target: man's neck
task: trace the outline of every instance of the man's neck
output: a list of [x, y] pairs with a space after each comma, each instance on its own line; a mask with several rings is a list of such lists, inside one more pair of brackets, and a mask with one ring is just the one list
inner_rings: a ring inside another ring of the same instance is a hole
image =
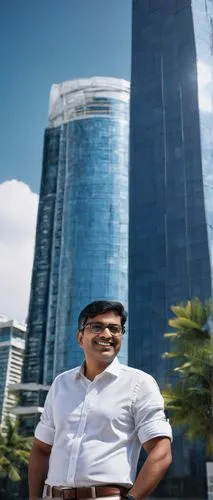
[[87, 378], [92, 381], [98, 375], [104, 371], [109, 365], [112, 361], [108, 362], [110, 363], [105, 363], [99, 364], [95, 363], [91, 360], [85, 360], [84, 367], [84, 374], [86, 377]]

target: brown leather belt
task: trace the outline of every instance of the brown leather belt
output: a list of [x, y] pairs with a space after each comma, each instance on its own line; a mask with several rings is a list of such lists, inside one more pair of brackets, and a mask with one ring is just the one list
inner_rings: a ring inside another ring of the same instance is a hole
[[112, 496], [123, 496], [128, 493], [128, 489], [124, 487], [116, 485], [96, 486], [89, 487], [69, 488], [58, 487], [54, 486], [52, 487], [47, 485], [46, 495], [52, 498], [61, 498], [65, 500], [74, 500], [87, 499], [94, 499], [99, 497]]

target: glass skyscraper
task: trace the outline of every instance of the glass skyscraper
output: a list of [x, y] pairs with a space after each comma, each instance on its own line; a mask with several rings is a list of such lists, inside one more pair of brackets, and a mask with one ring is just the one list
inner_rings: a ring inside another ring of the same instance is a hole
[[[146, 370], [156, 377], [161, 387], [166, 383], [169, 365], [160, 356], [169, 348], [162, 334], [167, 331], [170, 305], [195, 297], [210, 299], [212, 291], [213, 212], [213, 139], [212, 102], [213, 80], [212, 76], [213, 2], [208, 0], [133, 0], [132, 71], [130, 134], [130, 189], [129, 288], [129, 365]], [[205, 470], [201, 445], [188, 443], [175, 431], [174, 448], [174, 462], [167, 480], [167, 496], [185, 491], [185, 496], [194, 489], [194, 497], [204, 492]]]
[[[23, 383], [50, 384], [57, 373], [76, 366], [82, 362], [82, 351], [76, 342], [77, 319], [81, 309], [91, 301], [99, 299], [120, 300], [127, 308], [128, 290], [128, 211], [129, 82], [113, 78], [96, 77], [71, 81], [52, 86], [50, 97], [49, 125], [45, 132], [44, 142], [43, 165], [37, 226], [35, 251], [28, 321], [28, 331], [23, 378]], [[33, 393], [24, 393], [22, 400], [23, 405], [40, 406], [39, 394]], [[127, 337], [124, 337], [124, 343], [120, 358], [123, 362], [127, 362]]]

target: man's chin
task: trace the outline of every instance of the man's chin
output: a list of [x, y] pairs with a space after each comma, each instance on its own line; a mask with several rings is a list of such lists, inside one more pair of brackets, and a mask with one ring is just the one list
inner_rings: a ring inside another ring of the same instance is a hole
[[96, 345], [98, 344], [94, 344], [93, 349], [94, 352], [100, 354], [104, 353], [108, 354], [108, 353], [112, 355], [113, 354], [115, 353], [115, 350], [113, 345], [107, 346], [107, 347]]
[[97, 350], [95, 354], [96, 359], [98, 359], [104, 361], [104, 360], [110, 362], [115, 358], [117, 353], [116, 354], [114, 350], [104, 350], [106, 351], [101, 351], [97, 352]]

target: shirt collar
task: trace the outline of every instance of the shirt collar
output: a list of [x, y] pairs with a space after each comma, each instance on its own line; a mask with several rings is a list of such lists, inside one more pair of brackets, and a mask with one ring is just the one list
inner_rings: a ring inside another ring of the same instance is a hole
[[120, 370], [120, 363], [117, 357], [115, 357], [113, 361], [107, 367], [104, 371], [103, 373], [109, 373], [117, 377], [118, 377]]
[[[118, 377], [120, 370], [120, 363], [117, 357], [114, 358], [114, 359], [107, 367], [102, 373], [100, 373], [98, 377], [100, 377], [104, 375], [105, 373], [109, 373], [114, 376], [117, 377]], [[71, 373], [72, 378], [76, 380], [77, 379], [82, 376], [84, 376], [84, 365], [85, 361], [84, 361], [81, 366], [78, 367], [74, 369]]]

